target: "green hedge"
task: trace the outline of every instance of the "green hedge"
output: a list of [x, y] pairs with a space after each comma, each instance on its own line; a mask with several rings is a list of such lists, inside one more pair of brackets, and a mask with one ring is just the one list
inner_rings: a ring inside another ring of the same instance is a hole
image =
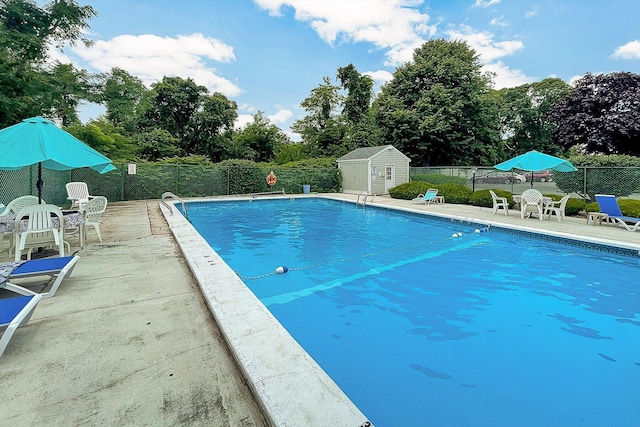
[[[493, 207], [493, 200], [488, 188], [487, 189], [479, 190], [472, 193], [469, 198], [469, 203], [472, 205], [482, 207]], [[512, 193], [505, 190], [495, 189], [493, 190], [498, 197], [505, 197], [509, 203], [509, 207], [513, 207], [514, 205], [513, 197]]]
[[426, 192], [429, 188], [436, 188], [433, 184], [428, 182], [422, 181], [410, 181], [408, 182], [389, 189], [389, 194], [391, 197], [396, 199], [411, 200]]
[[[640, 218], [640, 200], [630, 199], [618, 199], [618, 203], [621, 211], [623, 215], [636, 218]], [[599, 206], [597, 202], [593, 202], [588, 204], [584, 207], [585, 212], [600, 212]]]

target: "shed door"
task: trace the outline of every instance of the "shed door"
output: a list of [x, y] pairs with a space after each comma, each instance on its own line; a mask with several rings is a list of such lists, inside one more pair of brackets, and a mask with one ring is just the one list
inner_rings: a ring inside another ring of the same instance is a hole
[[395, 186], [395, 166], [393, 165], [385, 165], [385, 194], [388, 193], [389, 189]]

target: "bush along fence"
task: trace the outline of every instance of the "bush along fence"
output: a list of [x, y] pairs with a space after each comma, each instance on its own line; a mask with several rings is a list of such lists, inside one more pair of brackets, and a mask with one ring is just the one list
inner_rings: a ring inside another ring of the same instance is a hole
[[[312, 192], [341, 192], [341, 176], [338, 168], [282, 168], [258, 165], [252, 166], [183, 165], [169, 164], [135, 164], [135, 174], [128, 164], [114, 164], [116, 170], [104, 174], [100, 174], [88, 168], [75, 169], [70, 171], [61, 171], [41, 170], [44, 183], [42, 195], [44, 201], [64, 207], [68, 203], [65, 186], [67, 182], [79, 181], [86, 182], [91, 194], [105, 196], [110, 201], [118, 201], [152, 199], [159, 199], [164, 192], [169, 191], [181, 197], [201, 197], [283, 191], [288, 194], [303, 193], [303, 185], [309, 185]], [[37, 166], [32, 166], [16, 171], [0, 171], [0, 201], [6, 203], [21, 195], [36, 194]], [[272, 187], [268, 184], [266, 178], [272, 170], [276, 176], [276, 182]]]

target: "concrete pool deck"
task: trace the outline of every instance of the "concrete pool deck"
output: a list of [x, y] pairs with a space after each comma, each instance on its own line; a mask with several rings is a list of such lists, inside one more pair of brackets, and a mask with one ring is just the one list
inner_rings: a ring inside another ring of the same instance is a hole
[[[249, 308], [238, 302], [232, 286], [218, 294], [219, 283], [236, 281], [211, 253], [181, 254], [181, 242], [170, 233], [183, 226], [161, 215], [158, 200], [111, 203], [103, 217], [101, 243], [89, 231], [89, 242], [77, 253], [81, 258], [73, 273], [62, 285], [54, 298], [42, 300], [28, 325], [17, 330], [0, 361], [0, 379], [3, 391], [0, 401], [0, 417], [11, 426], [100, 424], [151, 425], [205, 424], [219, 426], [317, 425], [317, 415], [306, 413], [311, 405], [335, 407], [325, 416], [351, 420], [346, 425], [360, 425], [367, 421], [321, 374], [306, 366], [312, 362], [306, 354], [281, 352], [274, 355], [280, 365], [266, 366], [251, 353], [259, 353], [273, 343], [263, 341], [261, 333], [270, 328], [254, 322], [257, 316], [270, 316], [259, 308]], [[492, 215], [492, 209], [458, 205], [418, 205], [385, 197], [375, 197], [371, 204], [452, 217], [508, 227], [536, 230], [640, 251], [640, 232], [630, 232], [614, 225], [588, 226], [585, 218], [567, 218], [567, 222], [522, 220], [517, 212], [511, 211], [510, 216]], [[326, 196], [352, 201], [358, 198], [354, 195], [335, 194]], [[254, 360], [254, 365], [239, 366], [238, 361]], [[308, 387], [315, 380], [320, 380], [321, 387]], [[338, 409], [331, 399], [345, 404]], [[3, 251], [0, 261], [10, 261]], [[225, 341], [231, 342], [234, 348], [230, 350]], [[276, 336], [287, 334], [278, 329]], [[209, 309], [219, 310], [213, 316]]]

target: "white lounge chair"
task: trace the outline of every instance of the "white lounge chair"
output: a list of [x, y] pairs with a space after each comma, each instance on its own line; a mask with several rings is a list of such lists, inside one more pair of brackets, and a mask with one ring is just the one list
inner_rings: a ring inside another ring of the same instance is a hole
[[412, 199], [412, 203], [416, 204], [419, 203], [428, 204], [436, 202], [436, 197], [438, 193], [438, 189], [428, 189], [426, 193], [422, 194], [419, 194], [416, 198]]
[[566, 194], [560, 201], [556, 201], [548, 203], [544, 206], [544, 215], [549, 217], [550, 220], [552, 213], [556, 215], [558, 222], [565, 222], [565, 210], [567, 202], [570, 196], [571, 195]]
[[19, 286], [8, 283], [1, 283], [0, 287], [18, 294], [14, 297], [0, 299], [0, 328], [6, 327], [0, 338], [0, 358], [5, 350], [14, 333], [18, 327], [26, 325], [30, 319], [36, 307], [42, 296], [28, 290]]
[[[79, 256], [66, 256], [62, 257], [54, 257], [31, 260], [24, 262], [12, 270], [7, 277], [7, 280], [24, 288], [30, 288], [36, 284], [41, 284], [38, 282], [34, 283], [31, 279], [40, 277], [47, 276], [53, 279], [51, 286], [47, 292], [37, 292], [44, 298], [48, 298], [53, 297], [64, 279], [71, 274], [75, 266], [79, 260]], [[43, 289], [46, 288], [51, 280], [48, 280], [44, 285]], [[7, 266], [11, 264], [0, 264], [0, 272], [3, 266]], [[21, 281], [16, 284], [15, 281]]]
[[521, 218], [524, 219], [526, 214], [527, 217], [529, 217], [531, 213], [536, 213], [541, 221], [543, 221], [543, 209], [544, 197], [541, 192], [535, 189], [527, 189], [522, 193], [520, 202], [521, 208]]
[[505, 216], [508, 216], [508, 212], [509, 204], [507, 198], [497, 196], [495, 192], [493, 190], [489, 190], [490, 193], [492, 197], [493, 207], [493, 214], [495, 215], [498, 211], [499, 209], [503, 209], [504, 211]]

